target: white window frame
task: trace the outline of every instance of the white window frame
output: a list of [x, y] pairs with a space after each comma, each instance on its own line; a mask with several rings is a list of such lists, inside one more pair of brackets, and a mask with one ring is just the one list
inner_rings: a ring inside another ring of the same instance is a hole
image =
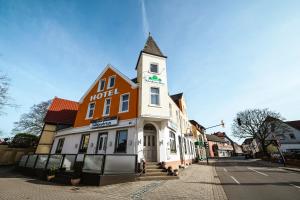
[[[149, 68], [149, 72], [153, 74], [158, 74], [159, 72], [159, 64], [157, 63], [150, 63]], [[152, 72], [151, 69], [151, 65], [156, 65], [157, 67], [157, 72]]]
[[[169, 135], [170, 145], [170, 153], [173, 154], [177, 154], [176, 139], [176, 135], [173, 131], [169, 131]], [[174, 137], [175, 138], [172, 137], [173, 135]], [[174, 149], [171, 148], [174, 147]], [[172, 144], [173, 142], [173, 146]]]
[[[108, 80], [107, 89], [110, 89], [114, 87], [116, 83], [116, 75], [111, 75], [113, 76], [110, 76]], [[114, 79], [114, 85], [112, 86], [110, 86], [111, 80], [113, 77]]]
[[[109, 116], [110, 114], [110, 109], [112, 102], [111, 103], [111, 98], [106, 98], [104, 102], [103, 112], [102, 116]], [[108, 114], [104, 114], [106, 113], [107, 101], [108, 100], [110, 100], [109, 109], [109, 110]]]
[[[160, 106], [160, 88], [158, 87], [150, 87], [150, 105], [153, 106]], [[152, 88], [155, 89], [153, 88], [158, 89], [158, 104], [152, 104]]]
[[[93, 118], [95, 110], [96, 104], [96, 102], [90, 102], [88, 105], [88, 107], [86, 115], [86, 119], [90, 119]], [[93, 104], [94, 104], [93, 114], [90, 118], [89, 116], [90, 110], [90, 105]]]
[[[130, 104], [129, 105], [130, 101], [130, 93], [125, 93], [121, 95], [120, 96], [119, 109], [119, 113], [122, 113], [129, 112], [129, 108]], [[122, 111], [122, 107], [123, 103], [122, 105], [123, 101], [122, 100], [123, 96], [126, 96], [124, 95], [128, 95], [128, 109], [124, 111]]]
[[[106, 80], [105, 78], [100, 80], [99, 80], [97, 92], [100, 92], [105, 90], [105, 86]], [[104, 86], [102, 90], [101, 89], [101, 83], [104, 82]]]

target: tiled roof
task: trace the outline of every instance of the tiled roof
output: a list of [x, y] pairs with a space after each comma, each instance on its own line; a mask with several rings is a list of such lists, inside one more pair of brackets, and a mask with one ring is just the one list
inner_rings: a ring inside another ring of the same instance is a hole
[[176, 103], [179, 108], [180, 108], [179, 101], [182, 97], [183, 95], [183, 93], [177, 93], [179, 94], [170, 95], [171, 99]]
[[206, 137], [208, 141], [220, 142], [224, 143], [225, 142], [224, 139], [218, 137], [214, 135], [212, 135], [206, 134]]
[[131, 82], [137, 83], [137, 77], [130, 80], [133, 81]]
[[286, 121], [285, 123], [294, 128], [300, 130], [300, 120], [296, 120], [298, 121]]
[[198, 121], [193, 120], [189, 120], [190, 123], [197, 127], [199, 127], [199, 129], [204, 129], [206, 128], [197, 122]]
[[143, 48], [142, 52], [147, 53], [158, 56], [165, 57], [167, 57], [163, 55], [163, 54], [154, 40], [151, 35], [149, 35], [144, 47], [144, 50]]
[[246, 138], [242, 144], [244, 145], [251, 144], [253, 140], [253, 138], [247, 138], [247, 140]]
[[77, 110], [78, 112], [79, 103], [77, 102], [59, 98], [55, 97], [52, 102], [48, 109], [48, 110], [44, 119], [44, 122], [48, 123], [63, 124], [69, 125], [73, 125], [76, 118]]

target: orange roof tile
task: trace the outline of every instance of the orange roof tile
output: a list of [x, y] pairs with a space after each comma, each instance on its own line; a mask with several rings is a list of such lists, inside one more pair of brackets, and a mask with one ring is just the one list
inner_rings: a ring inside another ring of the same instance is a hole
[[49, 106], [48, 110], [44, 119], [44, 122], [48, 123], [63, 124], [73, 125], [76, 118], [77, 110], [78, 112], [79, 103], [77, 102], [59, 98], [55, 97], [52, 101], [51, 105]]

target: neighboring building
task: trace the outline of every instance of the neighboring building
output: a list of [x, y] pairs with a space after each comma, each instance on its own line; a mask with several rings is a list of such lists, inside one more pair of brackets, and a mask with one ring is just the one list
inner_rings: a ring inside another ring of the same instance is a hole
[[206, 159], [206, 151], [204, 143], [208, 141], [207, 140], [205, 134], [205, 128], [197, 122], [194, 120], [190, 120], [190, 122], [192, 125], [192, 131], [197, 139], [198, 140], [195, 146], [196, 146], [196, 151], [197, 157], [201, 160]]
[[230, 141], [225, 138], [224, 139], [212, 134], [213, 135], [206, 134], [207, 142], [208, 140], [209, 150], [209, 156], [213, 158], [214, 157], [231, 157], [233, 153], [233, 146], [232, 146]]
[[71, 127], [55, 131], [55, 136], [51, 152], [53, 154], [77, 154], [77, 161], [82, 161], [85, 154], [102, 154], [137, 155], [137, 162], [139, 163], [144, 160], [147, 162], [166, 162], [166, 165], [177, 169], [179, 165], [185, 165], [191, 163], [196, 156], [194, 142], [198, 140], [191, 134], [191, 127], [186, 110], [186, 104], [182, 93], [169, 96], [168, 90], [166, 56], [164, 56], [151, 36], [149, 36], [144, 48], [140, 53], [136, 66], [137, 74], [137, 78], [133, 79], [128, 78], [111, 65], [107, 66], [84, 94], [78, 103], [78, 109], [74, 123], [69, 124]]
[[284, 122], [280, 120], [281, 121], [278, 122], [283, 123], [284, 128], [280, 129], [276, 131], [276, 130], [271, 133], [270, 138], [274, 139], [275, 138], [278, 142], [280, 146], [281, 151], [284, 152], [300, 152], [300, 120], [294, 121], [286, 121]]
[[49, 106], [48, 110], [44, 119], [44, 125], [40, 136], [38, 145], [36, 149], [35, 153], [40, 154], [49, 154], [52, 146], [56, 131], [66, 128], [71, 127], [74, 125], [75, 120], [78, 109], [78, 102], [76, 102], [59, 98], [55, 97], [52, 101], [50, 106]]
[[242, 144], [242, 149], [244, 153], [244, 154], [248, 155], [252, 157], [255, 157], [256, 153], [260, 152], [259, 151], [259, 145], [257, 141], [255, 139], [251, 138], [247, 138], [247, 140], [246, 138]]
[[241, 146], [236, 143], [231, 139], [229, 138], [225, 132], [216, 132], [212, 134], [220, 138], [225, 140], [225, 142], [230, 143], [233, 148], [232, 156], [236, 156], [244, 154], [243, 153]]
[[242, 146], [238, 144], [235, 142], [233, 142], [234, 153], [236, 156], [243, 155], [243, 153]]

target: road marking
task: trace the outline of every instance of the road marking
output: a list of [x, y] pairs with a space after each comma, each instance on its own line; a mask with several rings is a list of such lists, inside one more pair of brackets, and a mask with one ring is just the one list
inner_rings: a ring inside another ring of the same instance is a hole
[[256, 172], [257, 173], [262, 174], [260, 175], [268, 176], [268, 174], [263, 173], [256, 170], [248, 167], [248, 169], [249, 169]]
[[227, 171], [227, 169], [223, 168], [226, 173]]
[[290, 185], [300, 189], [300, 186], [294, 185], [295, 184], [290, 184]]
[[238, 184], [240, 184], [239, 181], [232, 176], [229, 176]]

